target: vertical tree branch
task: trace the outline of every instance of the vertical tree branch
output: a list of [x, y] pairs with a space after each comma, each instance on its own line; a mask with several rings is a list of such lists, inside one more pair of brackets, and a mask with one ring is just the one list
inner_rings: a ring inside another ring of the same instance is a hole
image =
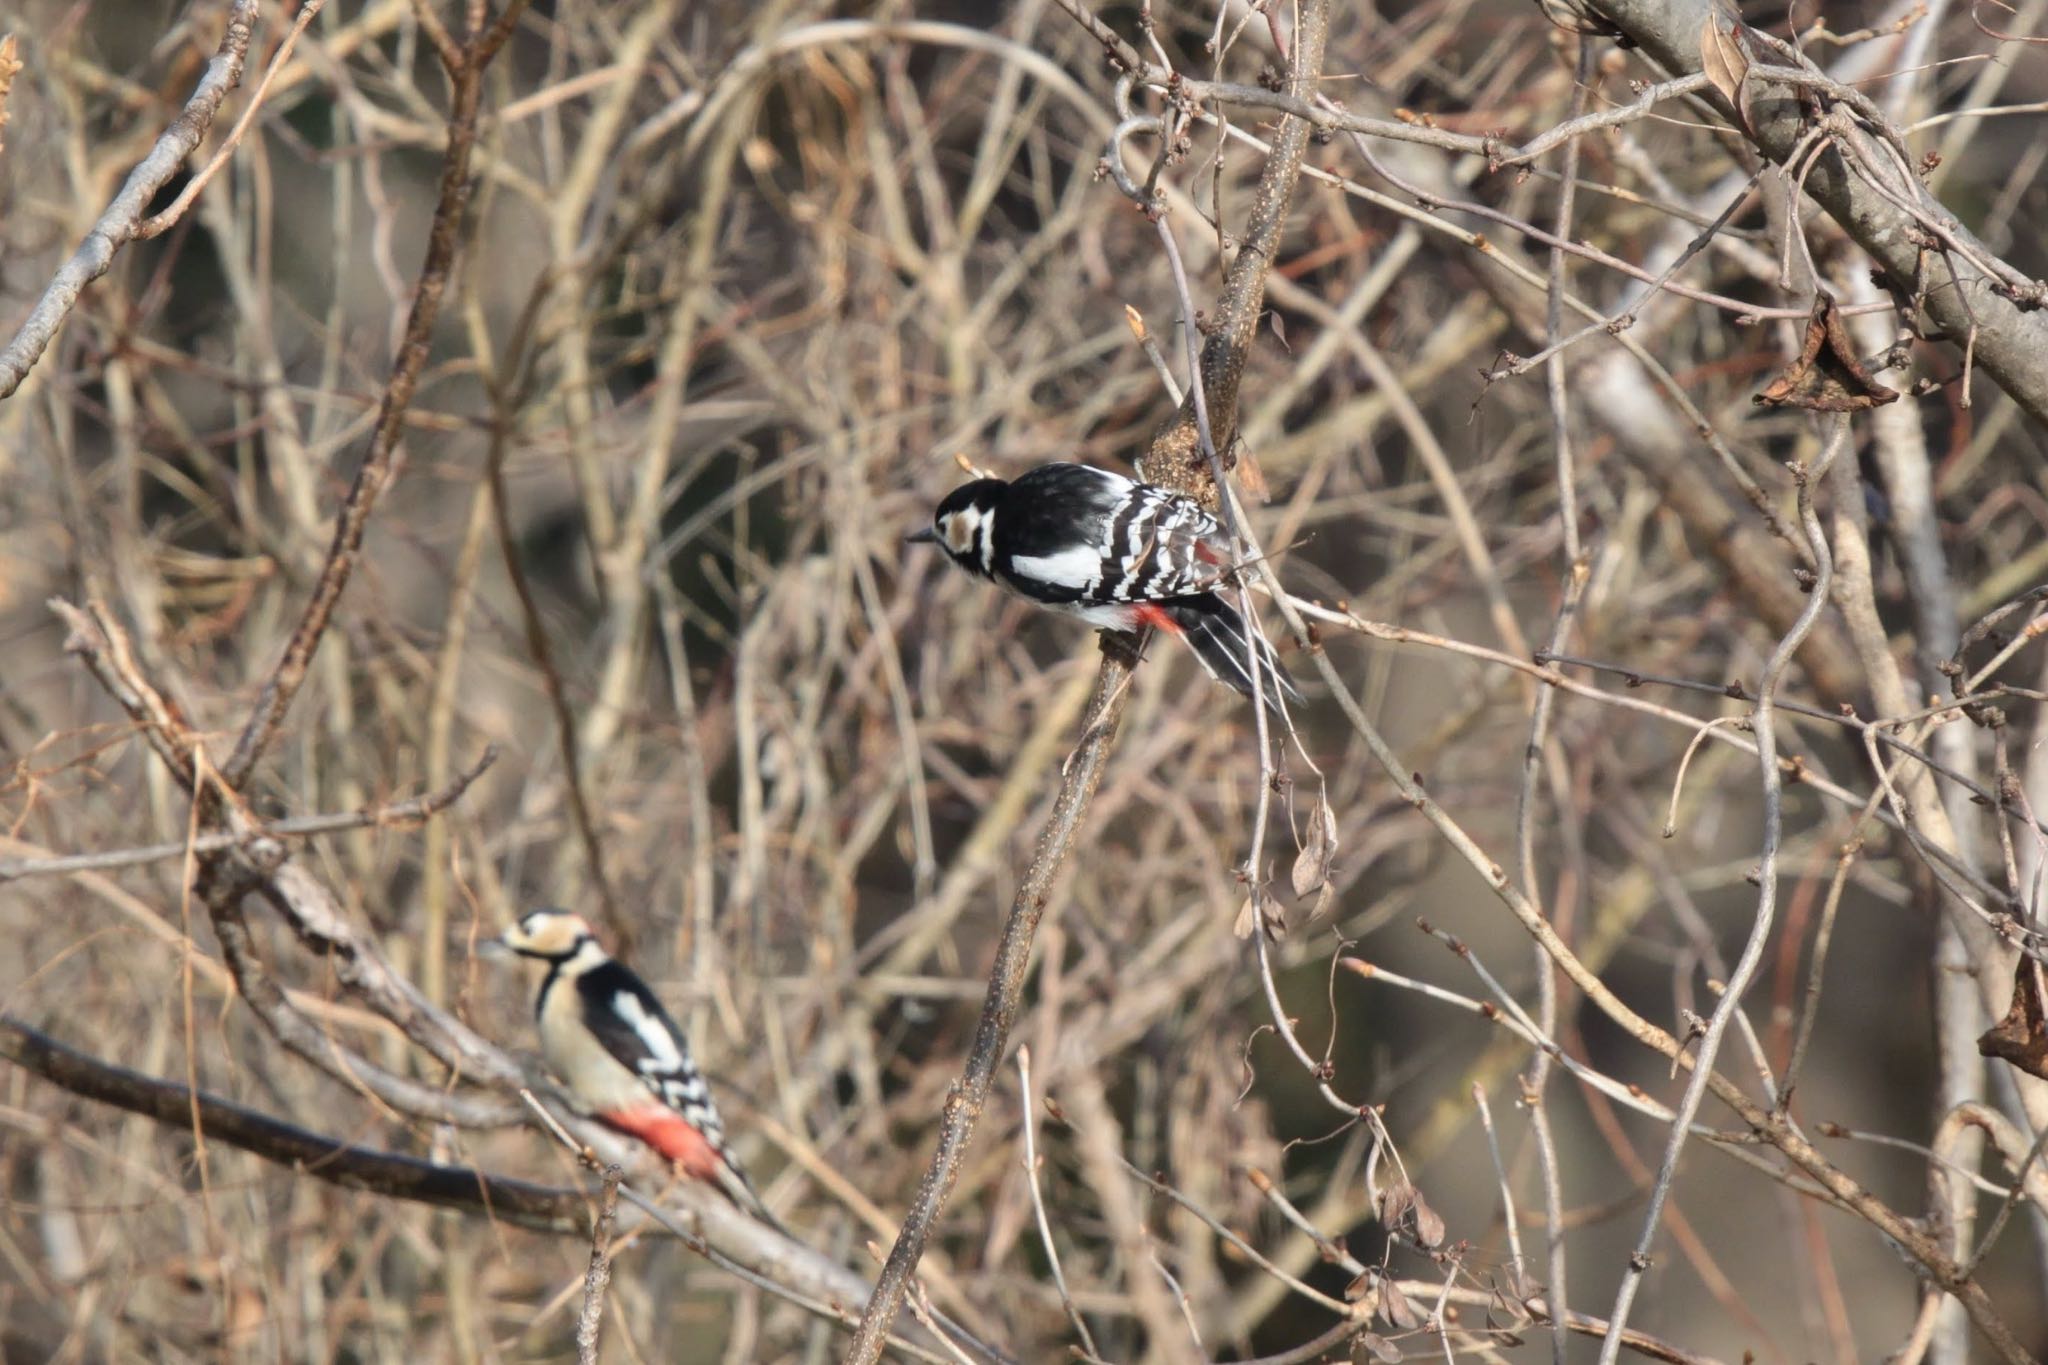
[[[1205, 396], [1214, 448], [1230, 468], [1237, 424], [1239, 386], [1264, 305], [1266, 276], [1272, 266], [1313, 128], [1310, 120], [1290, 114], [1282, 119], [1255, 194], [1237, 255], [1233, 258], [1202, 350], [1200, 390]], [[1145, 458], [1146, 480], [1194, 496], [1213, 509], [1222, 502], [1201, 447], [1198, 414], [1191, 383], [1189, 396], [1152, 436]], [[1316, 96], [1328, 26], [1327, 0], [1308, 0], [1302, 5], [1290, 68], [1289, 93], [1304, 106]]]
[[591, 1252], [577, 1324], [576, 1335], [579, 1365], [597, 1365], [602, 1313], [611, 1271], [610, 1245], [623, 1171], [614, 1163], [604, 1170], [598, 1212], [591, 1238]]
[[476, 139], [484, 71], [509, 34], [526, 0], [514, 0], [490, 28], [479, 27], [453, 59], [444, 51], [451, 87], [448, 139], [427, 249], [397, 360], [383, 394], [369, 449], [337, 516], [331, 547], [313, 592], [277, 666], [266, 682], [221, 774], [228, 786], [240, 789], [274, 735], [301, 684], [354, 567], [370, 515], [393, 475], [392, 465], [409, 408], [428, 357], [433, 331], [452, 271], [471, 191], [470, 163]]
[[982, 1113], [1022, 997], [1033, 937], [1049, 898], [1051, 887], [1081, 826], [1117, 733], [1135, 657], [1130, 637], [1106, 633], [1102, 640], [1104, 657], [1093, 696], [1084, 715], [1082, 743], [1070, 757], [1054, 808], [1011, 906], [998, 945], [988, 991], [963, 1075], [951, 1088], [943, 1110], [938, 1143], [915, 1203], [903, 1222], [845, 1359], [867, 1365], [878, 1359], [939, 1214], [951, 1192], [958, 1170]]
[[1770, 655], [1759, 684], [1751, 720], [1762, 780], [1763, 827], [1757, 876], [1758, 904], [1746, 945], [1698, 1043], [1691, 1076], [1675, 1112], [1641, 1234], [1621, 1281], [1599, 1365], [1615, 1365], [1632, 1303], [1647, 1268], [1680, 1157], [1690, 1135], [1690, 1127], [1707, 1090], [1722, 1039], [1760, 965], [1774, 923], [1778, 888], [1777, 863], [1782, 839], [1784, 778], [1777, 762], [1776, 693], [1807, 631], [1827, 607], [1834, 568], [1832, 554], [1815, 506], [1815, 490], [1848, 441], [1850, 421], [1846, 413], [1834, 416], [1818, 457], [1810, 467], [1794, 466], [1800, 517], [1817, 571], [1807, 608]]

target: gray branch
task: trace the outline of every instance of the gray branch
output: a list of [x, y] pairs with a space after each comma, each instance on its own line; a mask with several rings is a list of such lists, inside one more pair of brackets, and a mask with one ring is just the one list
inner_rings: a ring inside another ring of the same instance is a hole
[[256, 0], [235, 0], [220, 46], [187, 104], [130, 174], [119, 193], [60, 270], [0, 356], [0, 401], [12, 395], [48, 346], [86, 286], [107, 272], [120, 248], [132, 239], [149, 204], [204, 138], [227, 95], [240, 81], [257, 11]]
[[[1830, 215], [1886, 272], [1896, 293], [1916, 295], [1948, 340], [1980, 367], [2037, 422], [2048, 424], [2048, 311], [2043, 311], [2044, 286], [2005, 264], [1924, 187], [1918, 178], [1897, 167], [1894, 153], [1864, 124], [1842, 117], [1804, 178], [1804, 193]], [[1595, 6], [1648, 56], [1676, 77], [1702, 71], [1701, 32], [1715, 7], [1707, 0], [1594, 0]], [[1784, 167], [1816, 127], [1797, 89], [1768, 82], [1753, 76], [1751, 141], [1768, 159]], [[1727, 114], [1733, 127], [1742, 125], [1718, 93], [1701, 95]], [[1874, 174], [1884, 178], [1882, 191], [1871, 179]]]

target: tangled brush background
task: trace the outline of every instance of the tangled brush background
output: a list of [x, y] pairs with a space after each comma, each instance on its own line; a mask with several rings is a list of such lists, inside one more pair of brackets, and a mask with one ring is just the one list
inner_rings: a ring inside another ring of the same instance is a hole
[[[1328, 1359], [2021, 1360], [2048, 1350], [2048, 1026], [2042, 1023], [2048, 468], [2044, 3], [1716, 9], [1685, 1], [1211, 4], [327, 4], [292, 38], [297, 4], [17, 3], [0, 156], [1, 317], [0, 409], [0, 1353], [10, 1360], [537, 1360], [681, 1360], [836, 1360], [926, 1175], [1017, 889], [1051, 875], [1012, 1029], [894, 1331], [905, 1358], [1291, 1361]], [[1205, 374], [1210, 421], [1257, 546], [1251, 598], [1310, 699], [1265, 767], [1251, 710], [1168, 647], [1123, 673], [1087, 636], [902, 544], [963, 472], [1078, 459], [1214, 494], [1190, 413], [1188, 350], [1230, 342], [1246, 368]], [[524, 983], [475, 946], [544, 902], [583, 912], [687, 1026], [746, 1161], [795, 1246], [579, 1123], [550, 1132]], [[608, 1286], [585, 1298], [601, 1182], [561, 1139], [625, 1165]], [[1055, 867], [1035, 855], [1081, 744], [1099, 784]], [[1277, 208], [1262, 189], [1283, 157], [1301, 176]], [[1084, 735], [1110, 680], [1121, 724]]]

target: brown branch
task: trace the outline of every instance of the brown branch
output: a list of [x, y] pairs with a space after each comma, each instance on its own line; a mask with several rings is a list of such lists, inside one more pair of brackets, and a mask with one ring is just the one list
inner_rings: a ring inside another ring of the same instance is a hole
[[616, 1164], [604, 1170], [598, 1216], [591, 1237], [591, 1253], [576, 1330], [579, 1365], [597, 1365], [602, 1312], [611, 1269], [610, 1246], [623, 1172]]
[[[223, 958], [235, 980], [236, 990], [271, 1034], [289, 1051], [346, 1085], [408, 1116], [468, 1128], [508, 1127], [526, 1121], [521, 1105], [498, 1096], [449, 1091], [443, 1085], [415, 1080], [382, 1067], [352, 1049], [292, 1004], [259, 956], [241, 905], [245, 895], [262, 890], [260, 875], [247, 868], [222, 869], [217, 863], [201, 862], [196, 889], [209, 910]], [[407, 1009], [404, 989], [388, 995], [364, 995], [369, 1004], [400, 1027], [412, 1041], [437, 1055], [448, 1046], [417, 1009]], [[518, 1079], [516, 1065], [479, 1037], [475, 1042], [487, 1058], [495, 1058]]]
[[[180, 1132], [189, 1132], [195, 1108], [201, 1133], [207, 1139], [343, 1188], [440, 1207], [552, 1234], [575, 1236], [592, 1235], [592, 1196], [584, 1190], [549, 1186], [344, 1143], [213, 1095], [122, 1068], [56, 1040], [14, 1018], [0, 1014], [0, 1056], [72, 1094], [155, 1120]], [[668, 1208], [634, 1197], [653, 1223], [692, 1249], [834, 1322], [851, 1322], [846, 1306], [865, 1285], [851, 1272], [755, 1221], [704, 1185], [685, 1183], [667, 1192]], [[615, 1209], [623, 1168], [612, 1158], [631, 1159], [617, 1138], [577, 1123], [577, 1133], [560, 1133], [580, 1154], [604, 1143], [604, 1157], [592, 1156], [606, 1183], [597, 1212], [606, 1219]], [[938, 1359], [898, 1341], [895, 1349], [926, 1359]]]
[[959, 1167], [983, 1110], [1021, 1001], [1034, 936], [1057, 875], [1077, 835], [1115, 739], [1135, 659], [1129, 636], [1106, 634], [1101, 638], [1104, 657], [1093, 696], [1084, 717], [1082, 742], [1069, 759], [1055, 805], [1006, 918], [981, 1015], [962, 1078], [950, 1090], [942, 1112], [939, 1140], [916, 1200], [901, 1226], [845, 1359], [867, 1365], [878, 1360], [936, 1220], [957, 1179]]
[[188, 1131], [195, 1109], [203, 1137], [332, 1184], [364, 1192], [488, 1216], [539, 1231], [580, 1235], [589, 1225], [590, 1198], [583, 1191], [545, 1186], [354, 1145], [289, 1123], [210, 1094], [123, 1068], [71, 1047], [11, 1017], [0, 1014], [0, 1056], [74, 1094]]
[[258, 8], [256, 0], [235, 0], [220, 44], [205, 73], [181, 112], [158, 138], [148, 155], [131, 171], [122, 188], [54, 278], [4, 351], [0, 351], [0, 401], [13, 394], [48, 346], [87, 285], [107, 272], [120, 248], [135, 238], [142, 216], [157, 192], [176, 175], [207, 133], [228, 93], [240, 82]]
[[[1196, 496], [1214, 509], [1222, 501], [1201, 445], [1195, 394], [1203, 394], [1212, 427], [1213, 448], [1228, 469], [1233, 465], [1239, 386], [1264, 306], [1266, 276], [1275, 258], [1313, 127], [1311, 120], [1291, 114], [1282, 119], [1255, 194], [1240, 246], [1226, 273], [1224, 289], [1201, 352], [1201, 385], [1190, 385], [1190, 395], [1151, 438], [1144, 465], [1147, 480]], [[1327, 5], [1313, 0], [1301, 6], [1288, 94], [1305, 103], [1315, 98], [1327, 29]]]
[[80, 659], [100, 684], [131, 718], [182, 788], [194, 791], [195, 775], [193, 755], [199, 741], [180, 710], [144, 677], [126, 634], [104, 601], [94, 596], [83, 609], [60, 598], [51, 598], [47, 605], [70, 629], [64, 645], [65, 652]]
[[[951, 1089], [943, 1109], [938, 1143], [915, 1202], [900, 1229], [845, 1359], [853, 1365], [872, 1365], [879, 1357], [984, 1108], [1022, 998], [1032, 942], [1054, 881], [1079, 831], [1116, 735], [1135, 658], [1131, 636], [1103, 635], [1104, 659], [1084, 722], [1081, 743], [1067, 763], [1054, 808], [1006, 918], [982, 1011], [962, 1077]], [[1287, 217], [1311, 130], [1305, 120], [1284, 117], [1258, 185], [1240, 252], [1228, 271], [1215, 325], [1203, 348], [1202, 379], [1150, 441], [1145, 463], [1147, 479], [1217, 506], [1221, 499], [1200, 440], [1195, 397], [1204, 393], [1217, 449], [1226, 449], [1236, 428], [1239, 384], [1263, 304], [1265, 279]], [[1305, 0], [1290, 68], [1289, 89], [1304, 98], [1312, 94], [1320, 74], [1327, 23], [1327, 0]]]
[[354, 567], [371, 512], [393, 476], [393, 461], [406, 418], [429, 353], [435, 323], [451, 275], [471, 191], [470, 162], [476, 139], [484, 70], [506, 38], [525, 0], [514, 0], [496, 25], [472, 35], [450, 67], [451, 97], [447, 145], [427, 249], [398, 357], [384, 393], [367, 453], [336, 518], [332, 544], [309, 602], [220, 775], [229, 788], [240, 789], [274, 735], [301, 684]]
[[[387, 1103], [422, 1117], [474, 1126], [498, 1126], [517, 1121], [516, 1106], [486, 1101], [458, 1101], [439, 1090], [399, 1077], [348, 1051], [293, 1006], [263, 968], [240, 917], [240, 900], [249, 892], [261, 892], [308, 949], [323, 956], [340, 982], [458, 1075], [510, 1086], [522, 1083], [522, 1072], [504, 1053], [431, 1002], [349, 921], [324, 883], [286, 855], [238, 794], [214, 782], [205, 788], [234, 838], [230, 847], [198, 856], [199, 878], [240, 992], [285, 1045], [350, 1084], [366, 1085]], [[50, 606], [71, 627], [66, 646], [136, 721], [173, 774], [199, 799], [194, 774], [201, 741], [141, 669], [126, 635], [105, 605], [95, 600], [86, 610], [55, 599]]]

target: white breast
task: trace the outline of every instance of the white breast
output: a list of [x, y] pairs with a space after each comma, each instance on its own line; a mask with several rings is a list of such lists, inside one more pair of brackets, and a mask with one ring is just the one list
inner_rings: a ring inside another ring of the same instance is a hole
[[538, 1027], [543, 1054], [549, 1067], [577, 1099], [594, 1111], [602, 1112], [641, 1107], [655, 1099], [643, 1080], [617, 1060], [584, 1025], [580, 1017], [582, 1005], [574, 980], [559, 976], [547, 994], [539, 1014]]

